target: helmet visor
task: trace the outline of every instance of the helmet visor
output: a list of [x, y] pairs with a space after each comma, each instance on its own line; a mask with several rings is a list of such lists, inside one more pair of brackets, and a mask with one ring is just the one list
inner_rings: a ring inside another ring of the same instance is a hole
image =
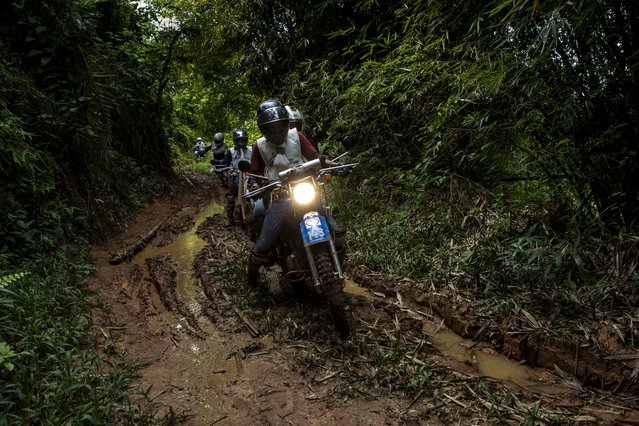
[[281, 145], [285, 141], [288, 134], [289, 129], [288, 120], [282, 120], [268, 123], [260, 126], [260, 130], [266, 139], [270, 142], [277, 145]]
[[235, 138], [234, 141], [234, 145], [236, 148], [237, 149], [243, 149], [247, 147], [248, 142], [248, 138]]
[[296, 128], [297, 130], [301, 131], [302, 129], [303, 124], [301, 120], [295, 120], [291, 119], [290, 121], [289, 119], [289, 125], [290, 129]]
[[269, 108], [260, 113], [257, 118], [257, 123], [260, 128], [264, 125], [271, 122], [280, 121], [286, 121], [288, 124], [289, 117], [288, 113], [286, 109], [282, 107], [275, 107], [273, 108]]

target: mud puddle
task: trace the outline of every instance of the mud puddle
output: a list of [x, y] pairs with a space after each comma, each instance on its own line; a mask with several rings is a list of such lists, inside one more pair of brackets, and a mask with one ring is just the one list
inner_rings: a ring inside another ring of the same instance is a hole
[[[546, 370], [526, 366], [505, 356], [486, 349], [475, 348], [480, 344], [464, 338], [443, 326], [443, 321], [438, 324], [428, 320], [422, 319], [423, 331], [428, 337], [429, 342], [443, 355], [459, 362], [457, 366], [458, 371], [478, 377], [482, 377], [511, 382], [531, 392], [555, 395], [568, 393], [575, 390], [570, 387], [559, 382], [558, 378]], [[360, 286], [351, 279], [346, 279], [344, 291], [355, 296], [362, 297], [369, 301], [383, 300], [385, 295]]]
[[[175, 364], [190, 367], [181, 369], [179, 374], [205, 384], [218, 394], [226, 382], [237, 379], [239, 374], [249, 374], [254, 367], [252, 363], [243, 362], [237, 355], [238, 344], [249, 344], [251, 339], [233, 339], [234, 345], [230, 344], [230, 339], [222, 333], [217, 328], [203, 313], [202, 303], [206, 298], [197, 284], [193, 268], [196, 257], [207, 243], [196, 234], [200, 225], [210, 217], [221, 214], [224, 208], [214, 200], [198, 212], [194, 219], [194, 223], [189, 230], [178, 235], [170, 244], [163, 246], [147, 246], [133, 258], [133, 263], [143, 271], [143, 279], [149, 279], [150, 273], [147, 265], [150, 259], [169, 257], [174, 263], [176, 275], [174, 283], [177, 300], [176, 306], [186, 307], [190, 316], [196, 320], [198, 330], [205, 332], [197, 338], [182, 333], [188, 325], [187, 320], [165, 304], [161, 292], [156, 285], [148, 285], [153, 305], [162, 319], [173, 326], [173, 331], [180, 337], [175, 346], [186, 350], [176, 351], [172, 354]], [[259, 342], [262, 347], [267, 348], [272, 345], [272, 340], [264, 338]], [[205, 407], [212, 407], [212, 401], [205, 401]], [[216, 395], [212, 400], [219, 400]]]
[[475, 349], [479, 342], [475, 342], [465, 339], [453, 332], [442, 328], [442, 324], [437, 324], [425, 320], [423, 324], [424, 330], [433, 346], [444, 355], [460, 362], [464, 373], [479, 377], [484, 377], [511, 382], [531, 392], [547, 394], [566, 394], [574, 390], [565, 384], [556, 383], [560, 380], [547, 371], [541, 369], [528, 367], [497, 353], [491, 352], [486, 349]]
[[[205, 241], [196, 234], [197, 229], [206, 218], [213, 215], [220, 214], [224, 209], [218, 202], [213, 201], [198, 212], [194, 220], [194, 225], [186, 232], [181, 234], [170, 244], [163, 246], [148, 245], [133, 258], [133, 263], [139, 266], [143, 272], [143, 278], [147, 278], [150, 274], [145, 266], [146, 260], [162, 255], [169, 255], [176, 262], [176, 293], [181, 300], [185, 302], [194, 315], [199, 315], [201, 308], [196, 302], [195, 291], [195, 279], [193, 275], [193, 265], [195, 258], [205, 245]], [[165, 309], [156, 288], [151, 285], [150, 290], [154, 307], [162, 313]]]

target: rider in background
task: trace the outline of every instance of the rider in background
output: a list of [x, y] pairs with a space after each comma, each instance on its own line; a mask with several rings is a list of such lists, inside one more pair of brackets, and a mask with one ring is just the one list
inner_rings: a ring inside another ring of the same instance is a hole
[[218, 170], [226, 168], [223, 162], [226, 155], [228, 149], [226, 144], [224, 142], [224, 137], [223, 133], [219, 132], [213, 136], [213, 142], [210, 146], [206, 148], [205, 153], [209, 150], [213, 151], [212, 152], [212, 158], [210, 162], [215, 168], [218, 175], [222, 183], [222, 186], [227, 187], [228, 185], [226, 181], [222, 172], [218, 172]]
[[291, 105], [284, 105], [289, 115], [289, 128], [291, 129], [296, 128], [299, 132], [303, 132], [304, 119], [303, 114], [295, 107]]
[[195, 144], [192, 149], [194, 154], [195, 160], [198, 161], [202, 158], [203, 158], [206, 152], [206, 146], [203, 141], [201, 137], [198, 137]]
[[240, 175], [238, 165], [241, 160], [251, 162], [252, 147], [248, 146], [248, 134], [246, 130], [242, 128], [236, 128], [233, 132], [233, 141], [234, 145], [226, 154], [223, 160], [223, 164], [230, 168], [230, 179], [229, 190], [226, 195], [227, 203], [226, 207], [227, 211], [227, 223], [230, 227], [234, 221], [234, 213], [236, 198], [238, 194], [239, 178]]
[[[285, 105], [286, 110], [288, 111], [289, 117], [289, 125], [290, 129], [296, 128], [298, 132], [302, 133], [304, 125], [304, 117], [301, 111], [300, 111], [295, 107], [291, 105]], [[319, 148], [317, 144], [313, 141], [309, 139], [315, 150], [319, 152]]]

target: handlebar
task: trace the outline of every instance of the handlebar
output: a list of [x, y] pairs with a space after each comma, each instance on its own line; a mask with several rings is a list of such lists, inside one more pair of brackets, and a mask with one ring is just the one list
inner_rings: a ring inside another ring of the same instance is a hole
[[321, 161], [318, 157], [317, 159], [309, 161], [297, 166], [288, 169], [279, 173], [279, 177], [282, 182], [295, 179], [296, 177], [301, 175], [308, 174], [311, 172], [319, 171], [321, 168]]
[[360, 163], [351, 163], [349, 164], [341, 164], [341, 165], [324, 168], [319, 171], [319, 175], [322, 176], [328, 173], [336, 175], [341, 175], [350, 172], [357, 167]]
[[276, 188], [282, 185], [280, 181], [276, 181], [262, 187], [260, 187], [243, 195], [242, 198], [247, 199], [255, 198], [260, 195]]
[[316, 159], [291, 168], [279, 173], [280, 181], [276, 181], [256, 189], [245, 194], [243, 198], [248, 199], [255, 198], [278, 187], [283, 187], [288, 182], [308, 175], [317, 173], [317, 177], [319, 178], [327, 174], [340, 175], [344, 175], [350, 172], [360, 164], [358, 163], [343, 164], [324, 168], [321, 168], [321, 161]]

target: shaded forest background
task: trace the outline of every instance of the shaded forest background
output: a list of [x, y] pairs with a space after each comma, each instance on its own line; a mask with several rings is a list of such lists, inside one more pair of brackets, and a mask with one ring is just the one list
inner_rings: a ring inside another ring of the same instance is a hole
[[[523, 307], [568, 334], [586, 319], [633, 317], [639, 304], [638, 246], [639, 212], [639, 132], [637, 72], [639, 61], [639, 4], [634, 1], [522, 1], [361, 1], [157, 0], [135, 3], [123, 0], [13, 0], [0, 10], [0, 227], [0, 373], [13, 383], [30, 383], [32, 392], [3, 386], [3, 405], [28, 404], [39, 386], [26, 365], [55, 347], [61, 357], [82, 357], [74, 348], [87, 344], [88, 336], [61, 331], [48, 343], [37, 337], [51, 329], [82, 329], [88, 318], [35, 322], [29, 315], [57, 318], [50, 313], [37, 313], [47, 301], [67, 291], [82, 312], [81, 281], [89, 269], [82, 254], [85, 243], [102, 238], [106, 230], [123, 225], [127, 213], [166, 187], [197, 135], [210, 143], [213, 133], [244, 125], [255, 139], [254, 110], [260, 100], [274, 97], [298, 107], [306, 116], [305, 132], [329, 153], [339, 152], [338, 139], [348, 132], [358, 141], [350, 158], [362, 164], [347, 186], [335, 189], [348, 228], [352, 259], [395, 278], [408, 277], [424, 289], [453, 284], [479, 300], [491, 315], [503, 315]], [[91, 411], [108, 418], [110, 401], [107, 397]], [[21, 320], [40, 325], [25, 328], [13, 322]], [[55, 314], [64, 316], [58, 302], [51, 302]], [[638, 342], [630, 322], [628, 341]], [[86, 403], [77, 391], [78, 405]]]

